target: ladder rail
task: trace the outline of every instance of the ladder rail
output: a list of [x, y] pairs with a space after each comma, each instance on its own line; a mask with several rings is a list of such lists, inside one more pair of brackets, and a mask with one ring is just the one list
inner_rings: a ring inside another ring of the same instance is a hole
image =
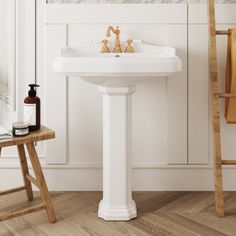
[[220, 117], [220, 110], [218, 86], [218, 78], [217, 59], [216, 36], [216, 34], [222, 34], [226, 31], [216, 31], [215, 26], [215, 5], [214, 0], [208, 0], [208, 25], [209, 39], [208, 43], [209, 49], [209, 64], [210, 78], [211, 100], [212, 127], [213, 145], [214, 172], [215, 182], [215, 203], [216, 215], [219, 217], [224, 217], [224, 206], [223, 193], [222, 170], [221, 146]]

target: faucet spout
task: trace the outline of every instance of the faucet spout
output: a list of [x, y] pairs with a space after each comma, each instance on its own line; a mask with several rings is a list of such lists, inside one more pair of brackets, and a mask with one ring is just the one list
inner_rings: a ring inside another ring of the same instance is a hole
[[113, 52], [116, 53], [122, 53], [120, 41], [120, 31], [118, 26], [117, 25], [116, 30], [114, 27], [110, 26], [109, 26], [107, 30], [106, 37], [110, 37], [111, 35], [111, 30], [115, 35], [115, 46]]
[[111, 26], [110, 25], [107, 29], [106, 37], [110, 37], [111, 35], [111, 33], [110, 33], [113, 28], [113, 30], [115, 29]]

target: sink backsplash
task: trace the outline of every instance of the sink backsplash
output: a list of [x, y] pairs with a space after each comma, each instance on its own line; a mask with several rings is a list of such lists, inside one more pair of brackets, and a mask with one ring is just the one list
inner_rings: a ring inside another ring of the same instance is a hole
[[[136, 4], [141, 3], [154, 3], [152, 4], [159, 3], [206, 3], [206, 0], [47, 0], [47, 3], [132, 3]], [[236, 0], [216, 0], [217, 3], [236, 3]]]

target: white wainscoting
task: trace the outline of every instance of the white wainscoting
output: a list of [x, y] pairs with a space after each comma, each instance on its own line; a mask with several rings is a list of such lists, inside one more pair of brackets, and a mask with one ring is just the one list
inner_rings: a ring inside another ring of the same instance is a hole
[[[12, 106], [8, 106], [5, 104], [0, 102], [0, 124], [10, 130], [13, 122], [23, 120], [23, 103], [24, 99], [27, 95], [29, 89], [28, 84], [35, 83], [36, 76], [35, 75], [36, 70], [35, 51], [35, 35], [35, 1], [21, 0], [17, 0], [16, 3], [15, 15], [16, 21], [16, 33], [15, 31], [16, 39], [16, 56], [15, 66], [14, 70], [16, 71], [16, 89], [14, 97], [16, 98], [16, 102], [15, 106], [16, 110], [14, 110]], [[2, 168], [2, 163], [12, 163], [12, 161], [18, 162], [16, 157], [17, 155], [15, 148], [4, 148], [2, 151], [2, 157], [8, 160], [0, 159], [0, 169]], [[39, 142], [37, 146], [41, 156], [45, 156], [44, 145]], [[14, 65], [8, 65], [11, 67]]]
[[[43, 122], [56, 131], [56, 140], [50, 141], [47, 145], [46, 152], [41, 152], [41, 160], [50, 190], [101, 190], [102, 183], [102, 98], [96, 87], [77, 78], [67, 78], [61, 77], [52, 72], [52, 61], [55, 56], [59, 55], [61, 46], [76, 46], [87, 43], [92, 39], [96, 41], [102, 40], [108, 25], [119, 25], [122, 31], [122, 41], [128, 38], [142, 39], [148, 42], [176, 47], [177, 51], [183, 62], [183, 71], [168, 79], [163, 78], [139, 84], [133, 98], [133, 190], [213, 190], [213, 180], [208, 97], [207, 25], [206, 16], [207, 9], [205, 4], [97, 4], [47, 4], [44, 9], [44, 14], [38, 14], [44, 21], [43, 25], [37, 23], [39, 28], [37, 38], [38, 44], [37, 71], [38, 79], [42, 86], [41, 95], [43, 106]], [[15, 158], [3, 158], [0, 162], [0, 185], [2, 189], [18, 183], [19, 166]], [[223, 152], [227, 160], [236, 156], [236, 149], [234, 143], [236, 133], [235, 126], [226, 126], [222, 119], [223, 131]], [[227, 27], [236, 23], [235, 4], [217, 5], [218, 28]], [[236, 186], [230, 180], [236, 177], [235, 167], [226, 167], [224, 172], [225, 190], [235, 190]], [[220, 60], [220, 76], [224, 76], [225, 41], [222, 36], [219, 41], [219, 52], [223, 55]], [[39, 72], [39, 68], [43, 68], [43, 72]], [[8, 184], [7, 179], [11, 179]]]
[[[188, 159], [190, 164], [203, 164], [212, 163], [211, 122], [209, 113], [210, 109], [208, 101], [209, 94], [208, 91], [208, 34], [207, 15], [206, 4], [189, 4], [188, 41], [188, 54], [189, 62], [188, 66], [189, 96], [189, 108], [188, 112], [189, 116], [189, 152]], [[236, 159], [236, 147], [235, 143], [236, 137], [236, 125], [226, 125], [224, 118], [224, 110], [223, 101], [222, 99], [221, 116], [222, 151], [223, 159]], [[236, 26], [236, 16], [235, 12], [236, 8], [236, 4], [216, 4], [216, 29], [226, 29]], [[225, 36], [217, 36], [218, 62], [220, 86], [221, 91], [224, 91], [226, 57], [227, 37]]]
[[[183, 71], [168, 79], [162, 78], [137, 85], [137, 91], [133, 98], [133, 161], [139, 165], [176, 164], [187, 164], [187, 4], [170, 4], [141, 5], [117, 4], [116, 6], [108, 4], [97, 5], [85, 4], [81, 5], [75, 4], [63, 6], [59, 4], [54, 6], [47, 4], [45, 14], [45, 55], [46, 66], [45, 75], [47, 90], [47, 125], [57, 130], [57, 140], [48, 146], [48, 164], [85, 164], [89, 165], [100, 164], [102, 160], [102, 99], [95, 85], [89, 84], [77, 78], [59, 78], [52, 70], [52, 59], [60, 53], [60, 48], [66, 46], [77, 46], [87, 44], [92, 40], [101, 41], [105, 36], [106, 29], [110, 24], [119, 25], [122, 32], [121, 37], [124, 42], [127, 38], [142, 39], [148, 42], [176, 47], [177, 51], [183, 62]], [[57, 84], [57, 89], [53, 91], [53, 96], [51, 96], [53, 84]], [[55, 105], [59, 104], [57, 109], [53, 109]], [[163, 14], [167, 11], [171, 14]]]

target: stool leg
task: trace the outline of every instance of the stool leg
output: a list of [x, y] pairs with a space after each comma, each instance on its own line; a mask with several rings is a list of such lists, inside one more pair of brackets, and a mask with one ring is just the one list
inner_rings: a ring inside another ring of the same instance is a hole
[[28, 166], [26, 157], [25, 152], [24, 145], [18, 145], [17, 147], [20, 161], [22, 173], [25, 187], [26, 187], [26, 193], [29, 201], [32, 201], [33, 199], [33, 195], [31, 182], [28, 180], [26, 176], [29, 174]]
[[48, 190], [45, 180], [42, 170], [41, 165], [39, 161], [38, 156], [33, 143], [29, 143], [28, 145], [27, 143], [27, 148], [32, 165], [32, 166], [34, 170], [35, 176], [39, 186], [42, 199], [46, 207], [47, 212], [49, 221], [52, 223], [56, 222], [56, 216], [54, 208], [52, 204], [50, 196]]

